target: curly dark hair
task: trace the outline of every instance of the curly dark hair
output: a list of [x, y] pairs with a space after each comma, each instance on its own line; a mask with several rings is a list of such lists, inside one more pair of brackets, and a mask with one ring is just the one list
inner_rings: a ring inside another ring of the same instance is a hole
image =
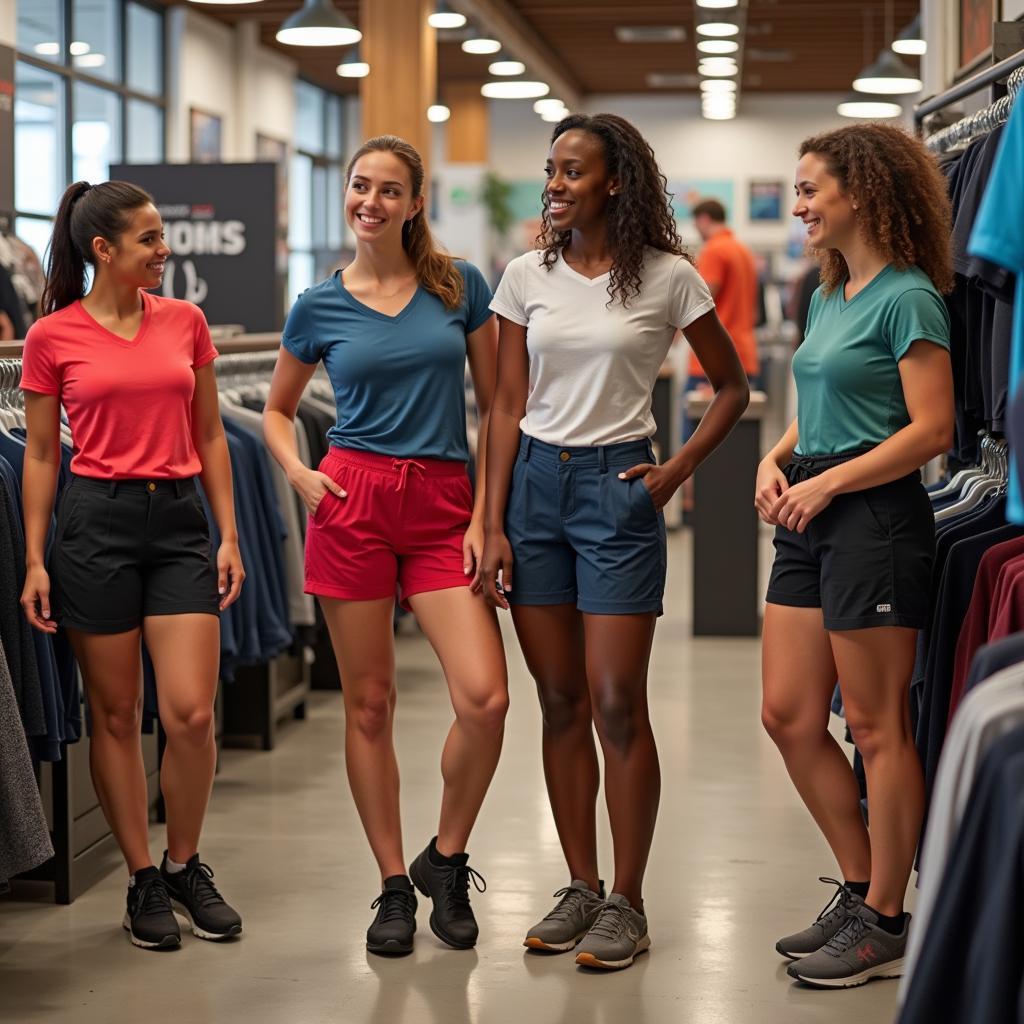
[[[607, 237], [613, 260], [608, 289], [609, 303], [619, 300], [625, 308], [641, 292], [644, 249], [649, 247], [691, 259], [684, 249], [677, 230], [666, 179], [658, 166], [653, 149], [630, 122], [616, 115], [601, 113], [595, 115], [571, 114], [558, 123], [553, 130], [551, 144], [570, 129], [590, 133], [602, 143], [608, 173], [619, 180], [619, 193], [610, 198], [607, 213]], [[544, 250], [543, 263], [550, 271], [559, 252], [570, 243], [571, 231], [554, 231], [550, 219], [548, 194], [545, 188], [542, 198], [542, 229], [536, 240], [536, 248]]]
[[[952, 291], [954, 281], [951, 250], [952, 215], [947, 183], [934, 158], [921, 141], [896, 126], [877, 124], [855, 124], [807, 138], [799, 148], [800, 157], [812, 152], [823, 159], [845, 195], [856, 196], [860, 214], [862, 238], [901, 271], [917, 265], [943, 294]], [[825, 292], [834, 291], [849, 273], [843, 254], [831, 248], [816, 251], [820, 259], [822, 280]]]

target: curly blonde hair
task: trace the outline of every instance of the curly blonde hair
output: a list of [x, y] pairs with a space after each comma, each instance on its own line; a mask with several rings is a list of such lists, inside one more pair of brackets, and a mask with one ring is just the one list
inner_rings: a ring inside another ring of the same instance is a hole
[[[810, 137], [800, 145], [799, 156], [812, 153], [823, 159], [830, 174], [838, 180], [842, 194], [856, 196], [859, 208], [862, 237], [900, 271], [917, 265], [941, 293], [950, 293], [954, 283], [951, 246], [952, 215], [946, 180], [932, 155], [919, 140], [898, 127], [879, 124], [855, 124]], [[843, 254], [832, 248], [814, 252], [821, 262], [821, 276], [825, 292], [834, 291], [849, 274]]]

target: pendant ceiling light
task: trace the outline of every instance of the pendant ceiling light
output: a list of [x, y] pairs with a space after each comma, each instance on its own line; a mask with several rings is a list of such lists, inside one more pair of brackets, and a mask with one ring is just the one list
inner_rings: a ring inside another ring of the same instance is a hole
[[457, 29], [463, 27], [467, 20], [465, 15], [451, 10], [449, 4], [442, 2], [438, 2], [434, 13], [428, 16], [428, 22], [434, 29]]
[[716, 38], [723, 38], [738, 35], [739, 29], [737, 24], [729, 22], [705, 22], [696, 24], [696, 32], [700, 35]]
[[895, 54], [890, 50], [884, 50], [879, 54], [874, 63], [863, 69], [853, 82], [853, 88], [859, 92], [892, 95], [910, 94], [920, 92], [923, 87], [921, 79]]
[[503, 58], [491, 63], [488, 69], [490, 74], [501, 77], [517, 76], [526, 72], [526, 66], [523, 62], [516, 60]]
[[450, 109], [447, 105], [438, 103], [428, 107], [427, 114], [428, 120], [433, 123], [442, 123], [446, 122], [450, 119], [451, 113]]
[[697, 6], [707, 9], [727, 9], [737, 7], [740, 0], [696, 0]]
[[191, 0], [192, 3], [207, 6], [230, 6], [246, 4], [254, 6], [262, 0]]
[[[854, 80], [853, 87], [856, 92], [886, 95], [902, 95], [920, 92], [923, 87], [923, 82], [892, 50], [885, 48], [878, 55], [874, 62], [864, 67]], [[893, 0], [886, 0], [886, 31], [885, 40], [891, 41], [893, 37]], [[865, 51], [870, 54], [870, 12], [865, 8]]]
[[927, 44], [922, 31], [921, 17], [919, 13], [908, 25], [903, 28], [892, 43], [892, 49], [897, 53], [907, 55], [924, 55], [927, 51]]
[[481, 94], [487, 98], [504, 99], [531, 99], [546, 96], [550, 91], [549, 85], [543, 82], [520, 80], [506, 80], [508, 81], [487, 82], [481, 88]]
[[354, 44], [362, 38], [362, 33], [354, 27], [350, 20], [337, 10], [329, 0], [304, 0], [303, 7], [284, 21], [276, 35], [277, 41], [287, 45], [304, 46], [342, 46]]
[[727, 54], [733, 54], [737, 52], [739, 48], [739, 44], [736, 40], [720, 39], [703, 39], [697, 42], [697, 50], [702, 54], [712, 54], [716, 55]]
[[877, 95], [861, 92], [852, 92], [837, 106], [837, 111], [841, 116], [853, 118], [882, 119], [897, 117], [902, 114], [902, 107], [888, 95]]
[[471, 37], [465, 40], [461, 45], [462, 50], [467, 53], [474, 54], [484, 54], [486, 55], [498, 53], [501, 49], [501, 44], [499, 40], [484, 36], [478, 33], [474, 33]]
[[368, 77], [370, 70], [369, 64], [362, 60], [361, 49], [358, 44], [350, 49], [343, 60], [336, 68], [336, 72], [340, 77], [349, 78], [357, 78]]

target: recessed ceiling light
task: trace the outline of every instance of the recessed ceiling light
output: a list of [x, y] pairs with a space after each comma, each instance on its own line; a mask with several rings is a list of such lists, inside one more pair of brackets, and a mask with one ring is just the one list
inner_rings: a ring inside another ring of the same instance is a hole
[[726, 78], [738, 75], [738, 67], [735, 65], [716, 65], [708, 66], [701, 64], [698, 69], [699, 75], [716, 78]]
[[55, 42], [45, 42], [34, 45], [34, 52], [42, 56], [54, 56], [59, 54], [61, 49], [59, 43]]
[[104, 66], [106, 62], [105, 54], [92, 52], [73, 57], [73, 62], [75, 66], [83, 68], [96, 68]]
[[739, 48], [739, 43], [733, 40], [719, 39], [707, 39], [705, 40], [700, 40], [697, 44], [698, 51], [705, 54], [729, 54], [737, 52]]
[[434, 29], [457, 29], [463, 27], [467, 20], [464, 14], [451, 11], [447, 3], [437, 3], [437, 8], [435, 12], [428, 16], [428, 22]]
[[501, 60], [490, 63], [488, 71], [492, 74], [498, 76], [515, 76], [524, 73], [526, 69], [525, 64], [519, 61], [513, 60]]
[[481, 88], [482, 95], [488, 98], [515, 99], [530, 99], [545, 96], [551, 91], [547, 83], [537, 81], [517, 80], [516, 81], [486, 82]]
[[737, 83], [733, 81], [718, 79], [708, 79], [700, 82], [699, 88], [703, 94], [713, 94], [734, 93], [737, 89]]
[[567, 109], [563, 101], [557, 98], [550, 97], [537, 100], [533, 105], [533, 109], [536, 113], [541, 114], [548, 110], [562, 110]]
[[708, 9], [724, 9], [733, 8], [738, 6], [739, 0], [696, 0], [697, 6]]
[[467, 53], [476, 54], [491, 54], [499, 52], [501, 48], [501, 44], [499, 40], [485, 37], [478, 37], [465, 40], [461, 45], [462, 50]]
[[699, 60], [699, 67], [737, 67], [737, 60], [731, 56], [701, 56]]
[[88, 43], [81, 41], [75, 41], [70, 44], [69, 51], [72, 56], [82, 56], [90, 52], [91, 48]]
[[730, 37], [739, 34], [739, 28], [735, 23], [723, 22], [708, 22], [697, 24], [696, 29], [698, 34], [711, 37]]
[[681, 26], [616, 26], [615, 33], [617, 40], [624, 43], [657, 43], [686, 41], [687, 35], [685, 27]]
[[427, 111], [428, 120], [433, 123], [443, 123], [449, 120], [451, 113], [449, 106], [441, 104], [430, 105]]

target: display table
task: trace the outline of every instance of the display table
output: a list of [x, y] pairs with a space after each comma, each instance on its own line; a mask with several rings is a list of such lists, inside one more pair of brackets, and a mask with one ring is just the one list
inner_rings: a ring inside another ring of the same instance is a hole
[[[698, 468], [694, 478], [694, 507], [691, 517], [693, 533], [693, 635], [698, 636], [758, 636], [760, 632], [759, 544], [759, 520], [753, 503], [756, 474], [761, 455], [760, 432], [767, 399], [763, 392], [754, 391], [743, 417], [722, 445]], [[701, 419], [714, 396], [709, 392], [691, 391], [686, 394], [687, 415], [693, 422]]]

